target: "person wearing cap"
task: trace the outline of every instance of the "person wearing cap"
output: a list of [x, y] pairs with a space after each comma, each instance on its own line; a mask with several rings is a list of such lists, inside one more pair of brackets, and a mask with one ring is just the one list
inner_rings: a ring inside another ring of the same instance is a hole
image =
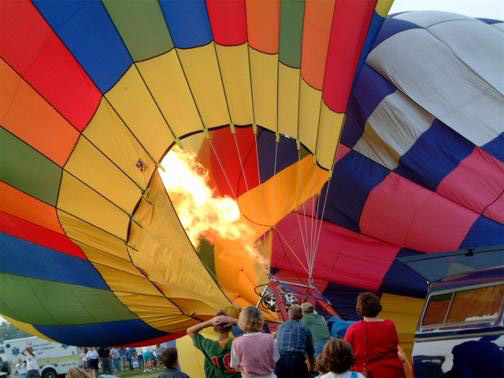
[[303, 317], [300, 322], [307, 328], [309, 329], [312, 334], [316, 357], [321, 353], [326, 343], [330, 337], [330, 333], [326, 322], [324, 318], [315, 312], [312, 304], [308, 302], [304, 302], [301, 306]]

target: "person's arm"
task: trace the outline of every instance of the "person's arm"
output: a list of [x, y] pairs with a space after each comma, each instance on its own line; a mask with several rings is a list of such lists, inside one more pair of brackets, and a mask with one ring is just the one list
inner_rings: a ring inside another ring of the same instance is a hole
[[234, 342], [234, 340], [231, 349], [231, 356], [230, 365], [233, 369], [237, 370], [241, 370], [240, 361], [236, 350], [236, 346]]
[[398, 356], [401, 361], [402, 362], [404, 371], [406, 378], [414, 378], [414, 373], [413, 368], [405, 353], [403, 349], [398, 345], [397, 350], [398, 348]]
[[237, 324], [237, 319], [232, 318], [227, 316], [217, 316], [207, 321], [197, 324], [191, 327], [186, 330], [187, 334], [192, 338], [198, 333], [205, 328], [209, 327], [210, 326], [215, 326], [219, 325], [226, 324], [230, 325]]

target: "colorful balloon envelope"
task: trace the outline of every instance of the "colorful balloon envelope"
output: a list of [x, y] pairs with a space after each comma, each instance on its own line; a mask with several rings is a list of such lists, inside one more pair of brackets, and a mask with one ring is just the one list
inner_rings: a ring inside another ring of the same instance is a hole
[[[282, 279], [313, 283], [341, 315], [352, 317], [355, 295], [361, 290], [383, 291], [385, 307], [393, 317], [398, 301], [407, 300], [417, 312], [426, 282], [396, 262], [395, 257], [504, 243], [503, 84], [499, 68], [504, 41], [502, 23], [437, 12], [404, 13], [384, 20], [391, 1], [112, 1], [6, 1], [0, 2], [0, 112], [1, 116], [0, 313], [28, 332], [71, 345], [122, 345], [132, 343], [153, 343], [181, 336], [186, 328], [226, 307], [257, 304], [256, 288], [269, 280], [271, 274]], [[180, 173], [162, 160], [177, 146], [194, 152], [216, 196], [233, 198], [238, 204], [240, 221], [252, 232], [256, 245], [252, 254], [239, 241], [217, 235], [193, 244], [162, 181]]]

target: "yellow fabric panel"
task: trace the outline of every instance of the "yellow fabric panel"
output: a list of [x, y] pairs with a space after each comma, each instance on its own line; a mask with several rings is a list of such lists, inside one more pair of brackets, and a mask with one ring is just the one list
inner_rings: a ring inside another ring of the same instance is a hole
[[[187, 335], [183, 337], [176, 340], [176, 346], [178, 353], [178, 361], [182, 372], [186, 373], [186, 374], [192, 378], [205, 378], [204, 367], [204, 356], [202, 352], [195, 347], [194, 347], [192, 339], [190, 336]], [[208, 337], [205, 330], [201, 332], [203, 336]]]
[[2, 314], [2, 317], [10, 323], [16, 327], [30, 334], [31, 335], [53, 342], [58, 343], [52, 339], [41, 333], [30, 324], [16, 320], [7, 316]]
[[172, 130], [178, 138], [198, 130], [203, 130], [203, 126], [179, 60], [176, 52], [173, 48], [171, 51], [156, 57], [137, 63], [139, 69], [164, 115], [168, 121]]
[[280, 63], [279, 66], [278, 91], [278, 129], [279, 133], [289, 136], [298, 139], [298, 124], [299, 102], [299, 93], [300, 69], [296, 68], [292, 68]]
[[332, 167], [337, 146], [339, 144], [340, 134], [342, 129], [344, 118], [344, 114], [340, 113], [336, 113], [329, 109], [326, 104], [322, 102], [318, 135], [317, 139], [316, 158], [318, 163], [325, 169], [332, 170]]
[[62, 210], [96, 226], [126, 241], [129, 220], [129, 216], [106, 199], [65, 171], [63, 172], [57, 207]]
[[65, 166], [65, 170], [71, 173], [78, 178], [94, 189], [109, 200], [128, 213], [131, 214], [142, 193], [141, 189], [113, 164], [85, 138], [80, 137], [70, 158]]
[[[92, 143], [106, 155], [143, 189], [147, 187], [151, 175], [155, 168], [155, 165], [145, 150], [124, 124], [106, 100], [102, 98], [99, 106], [95, 114], [83, 133]], [[147, 168], [143, 173], [135, 166], [139, 159], [146, 163]]]
[[314, 153], [316, 148], [318, 130], [321, 107], [322, 92], [310, 86], [301, 77], [300, 92], [299, 129], [299, 137], [300, 141], [310, 152]]
[[145, 273], [148, 279], [155, 283], [162, 291], [165, 296], [175, 299], [193, 300], [195, 308], [186, 308], [184, 312], [198, 314], [197, 310], [201, 308], [197, 302], [201, 302], [214, 313], [219, 309], [228, 306], [230, 303], [201, 262], [181, 225], [162, 183], [159, 173], [155, 173], [150, 186], [134, 214], [134, 219], [139, 225], [132, 223], [130, 233], [129, 245], [138, 251], [131, 254], [135, 265]]
[[75, 240], [71, 240], [80, 247], [87, 257], [91, 262], [106, 266], [117, 270], [125, 273], [143, 277], [143, 274], [132, 264], [131, 260], [122, 258], [103, 251], [103, 250], [88, 245]]
[[[192, 314], [199, 317], [207, 317], [215, 315], [216, 311], [216, 308], [206, 303], [204, 297], [199, 300], [193, 298], [189, 299], [179, 298], [169, 298], [174, 303], [181, 309], [183, 313], [188, 314]], [[161, 289], [162, 292], [169, 292], [170, 289], [167, 285], [160, 284], [156, 285]]]
[[278, 62], [278, 54], [270, 54], [262, 53], [252, 48], [249, 49], [250, 59], [250, 68], [251, 72], [255, 119], [256, 124], [275, 132], [277, 131], [277, 96]]
[[156, 106], [135, 65], [132, 65], [118, 82], [105, 96], [117, 111], [126, 124], [157, 162], [172, 143], [174, 139], [169, 127]]
[[186, 49], [178, 49], [177, 52], [186, 76], [205, 126], [209, 128], [229, 124], [230, 121], [219, 68], [215, 51], [214, 42], [201, 47]]
[[378, 0], [378, 1], [375, 8], [376, 11], [380, 16], [385, 17], [387, 16], [392, 5], [394, 1], [395, 0]]
[[400, 341], [400, 345], [405, 351], [407, 356], [411, 359], [411, 355], [414, 341], [414, 335], [423, 306], [424, 300], [422, 299], [384, 293], [381, 298], [381, 302], [383, 309], [380, 315], [380, 317], [393, 320], [396, 326]]
[[179, 317], [187, 320], [187, 317], [181, 314], [178, 308], [166, 298], [162, 296], [148, 296], [136, 293], [126, 292], [115, 292], [115, 294], [123, 303], [127, 303], [129, 309], [143, 319], [150, 318], [161, 318], [177, 320]]
[[[312, 155], [308, 155], [300, 161], [290, 166], [260, 185], [241, 195], [238, 199], [238, 203], [243, 214], [241, 220], [249, 225], [255, 231], [257, 239], [294, 209], [319, 192], [328, 178], [328, 173], [318, 167], [315, 163]], [[271, 255], [264, 251], [271, 251], [271, 241], [268, 236], [259, 249], [260, 257], [254, 257], [247, 253], [239, 243], [227, 240], [216, 239], [214, 250], [214, 259], [216, 271], [221, 287], [225, 288], [226, 293], [236, 305], [256, 305], [258, 298], [253, 291], [254, 287], [268, 281], [265, 265], [270, 265]], [[261, 263], [262, 257], [265, 263]]]
[[75, 242], [97, 250], [101, 253], [110, 254], [125, 260], [129, 260], [129, 257], [125, 241], [101, 229], [60, 210], [58, 210], [58, 217], [63, 228], [67, 236]]
[[253, 123], [252, 112], [252, 104], [248, 55], [248, 43], [236, 46], [221, 46], [216, 44], [216, 50], [222, 76], [227, 100], [231, 115], [231, 120], [232, 124], [241, 125], [248, 125]]

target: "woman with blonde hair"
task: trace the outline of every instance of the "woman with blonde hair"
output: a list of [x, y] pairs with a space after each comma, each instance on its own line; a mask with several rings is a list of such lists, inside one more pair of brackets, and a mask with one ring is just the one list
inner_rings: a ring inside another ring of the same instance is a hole
[[250, 377], [259, 378], [275, 378], [274, 370], [276, 361], [280, 358], [274, 339], [273, 335], [261, 332], [264, 324], [264, 319], [262, 314], [258, 308], [251, 306], [244, 309], [240, 314], [238, 321], [238, 326], [246, 333], [233, 341], [231, 352], [231, 367], [240, 370], [242, 377], [246, 378]]
[[92, 376], [84, 370], [80, 368], [71, 368], [67, 373], [65, 377], [66, 378], [91, 378]]

